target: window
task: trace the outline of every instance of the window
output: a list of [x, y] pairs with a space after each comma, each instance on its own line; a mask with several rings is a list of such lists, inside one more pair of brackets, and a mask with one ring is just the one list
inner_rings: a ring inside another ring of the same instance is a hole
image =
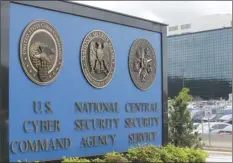
[[191, 24], [183, 24], [185, 25], [181, 25], [181, 30], [186, 29], [187, 29], [191, 28]]
[[214, 129], [212, 130], [219, 129], [219, 125], [217, 124], [215, 125], [214, 125], [210, 128]]
[[226, 127], [227, 126], [229, 125], [223, 124], [219, 124], [219, 129], [222, 129]]
[[[169, 88], [182, 88], [182, 82], [183, 72], [179, 70], [186, 64], [188, 68], [185, 71], [185, 82], [192, 92], [192, 96], [199, 96], [205, 99], [215, 98], [218, 99], [221, 97], [228, 99], [228, 92], [232, 90], [232, 85], [231, 87], [232, 79], [232, 28], [227, 29], [220, 29], [218, 30], [198, 32], [184, 35], [179, 35], [171, 37], [168, 37], [168, 71], [169, 77], [168, 82]], [[179, 92], [178, 89], [169, 89], [169, 96], [172, 97], [176, 96]], [[189, 27], [190, 25], [185, 24], [181, 24], [183, 29], [182, 32], [189, 31], [184, 29]], [[176, 29], [181, 30], [180, 24]], [[174, 26], [170, 26], [172, 31]], [[232, 23], [230, 20], [228, 24]]]
[[171, 26], [170, 28], [169, 26], [169, 31], [173, 31], [178, 30], [178, 26]]

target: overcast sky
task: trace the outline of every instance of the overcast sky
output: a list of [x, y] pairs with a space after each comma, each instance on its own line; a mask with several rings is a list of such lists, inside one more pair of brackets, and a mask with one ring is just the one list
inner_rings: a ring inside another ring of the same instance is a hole
[[232, 14], [232, 1], [76, 1], [76, 2], [102, 8], [119, 12], [144, 18], [166, 23], [171, 24], [188, 23], [192, 19], [200, 16], [214, 14], [226, 14], [224, 13]]

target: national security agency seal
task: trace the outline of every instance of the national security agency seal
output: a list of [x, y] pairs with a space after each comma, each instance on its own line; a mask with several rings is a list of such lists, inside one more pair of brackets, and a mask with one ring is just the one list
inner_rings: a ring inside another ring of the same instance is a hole
[[131, 78], [136, 86], [137, 87], [142, 90], [146, 90], [150, 88], [152, 85], [154, 81], [156, 73], [156, 61], [155, 52], [151, 44], [147, 40], [143, 39], [137, 39], [132, 45], [130, 50], [129, 59], [129, 69], [131, 77]]
[[48, 21], [42, 20], [35, 20], [28, 24], [23, 33], [21, 38], [20, 45], [20, 56], [21, 64], [27, 76], [35, 83], [39, 85], [46, 85], [54, 81], [58, 75], [60, 71], [63, 64], [63, 51], [62, 42], [60, 38], [59, 34], [53, 25], [51, 25]]
[[103, 88], [107, 86], [109, 84], [113, 77], [115, 70], [115, 58], [114, 49], [111, 41], [109, 37], [103, 32], [99, 30], [95, 30], [90, 32], [89, 32], [85, 38], [84, 38], [81, 49], [81, 64], [83, 73], [87, 80], [93, 87], [98, 88]]

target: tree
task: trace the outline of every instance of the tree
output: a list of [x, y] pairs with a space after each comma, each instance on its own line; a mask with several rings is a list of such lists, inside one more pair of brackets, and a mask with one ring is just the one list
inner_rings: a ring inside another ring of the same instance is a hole
[[201, 147], [201, 141], [198, 133], [193, 133], [196, 128], [193, 123], [192, 119], [190, 115], [190, 111], [187, 109], [188, 103], [188, 102], [192, 100], [192, 96], [189, 93], [189, 89], [187, 88], [183, 88], [179, 94], [175, 97], [174, 98], [169, 100], [169, 113], [168, 118], [169, 116], [168, 125], [169, 123], [168, 131], [168, 135], [169, 143], [170, 143], [176, 146], [187, 147]]

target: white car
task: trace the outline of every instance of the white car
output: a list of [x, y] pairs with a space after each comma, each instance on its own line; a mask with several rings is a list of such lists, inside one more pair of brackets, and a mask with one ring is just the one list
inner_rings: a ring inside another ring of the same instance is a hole
[[225, 115], [220, 118], [219, 119], [220, 122], [224, 122], [228, 123], [228, 122], [232, 121], [232, 114], [227, 114], [229, 115]]
[[224, 129], [224, 128], [229, 126], [232, 127], [232, 125], [228, 123], [220, 122], [210, 122], [210, 124], [208, 124], [208, 121], [207, 123], [203, 123], [203, 126], [202, 123], [199, 123], [197, 129], [193, 132], [197, 132], [201, 134], [208, 134], [208, 133], [213, 131], [215, 130]]
[[212, 135], [216, 134], [221, 135], [232, 135], [232, 125], [228, 126], [222, 129], [215, 130], [211, 132]]

